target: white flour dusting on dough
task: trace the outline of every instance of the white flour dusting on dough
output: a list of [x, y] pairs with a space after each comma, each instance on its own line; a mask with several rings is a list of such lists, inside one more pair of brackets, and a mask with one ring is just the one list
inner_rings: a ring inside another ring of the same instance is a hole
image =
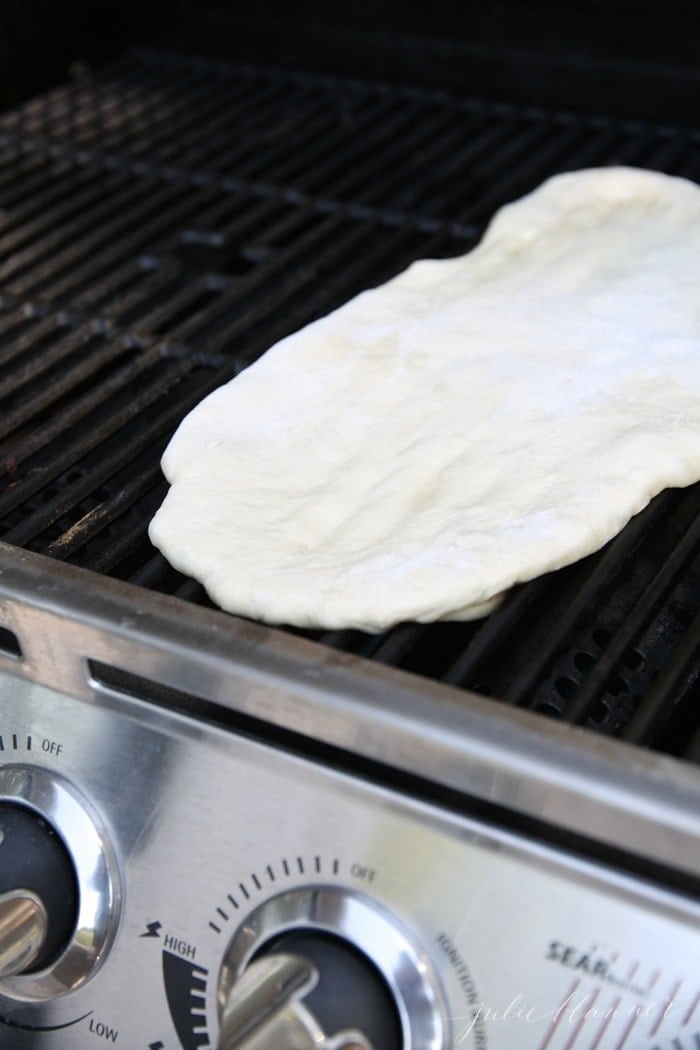
[[222, 608], [270, 622], [379, 630], [404, 620], [467, 619], [484, 615], [510, 586], [579, 559], [603, 545], [660, 490], [700, 479], [700, 188], [685, 180], [632, 169], [610, 168], [560, 175], [496, 215], [478, 248], [458, 259], [416, 262], [399, 276], [283, 340], [243, 373], [208, 397], [185, 418], [162, 458], [171, 489], [149, 527], [151, 539], [177, 569], [199, 580]]

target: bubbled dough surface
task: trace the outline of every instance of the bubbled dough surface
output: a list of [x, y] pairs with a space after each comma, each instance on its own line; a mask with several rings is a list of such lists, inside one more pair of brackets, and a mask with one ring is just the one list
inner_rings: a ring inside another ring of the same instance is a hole
[[606, 168], [556, 176], [530, 195], [498, 211], [477, 249], [457, 259], [416, 262], [397, 277], [283, 340], [236, 378], [210, 395], [185, 418], [166, 451], [161, 465], [172, 487], [150, 526], [150, 538], [176, 568], [202, 582], [215, 602], [225, 609], [270, 622], [379, 630], [404, 620], [468, 619], [484, 615], [512, 585], [572, 562], [602, 546], [663, 487], [688, 485], [700, 477], [700, 189], [686, 180], [630, 169]]

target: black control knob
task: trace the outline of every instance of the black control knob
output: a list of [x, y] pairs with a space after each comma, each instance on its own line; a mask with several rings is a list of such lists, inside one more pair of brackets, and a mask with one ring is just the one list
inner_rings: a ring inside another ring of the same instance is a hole
[[304, 996], [303, 1003], [330, 1039], [345, 1030], [358, 1030], [376, 1050], [402, 1050], [403, 1043], [400, 1019], [394, 997], [383, 976], [371, 961], [342, 937], [310, 929], [298, 929], [284, 932], [263, 946], [255, 958], [284, 954], [292, 955], [310, 962], [318, 975], [316, 983]]
[[217, 1050], [360, 1050], [403, 1050], [404, 1046], [442, 1049], [446, 1046], [445, 1005], [429, 955], [413, 942], [398, 920], [380, 904], [343, 886], [309, 885], [290, 889], [265, 900], [243, 918], [226, 949], [219, 974], [218, 993], [220, 1029]]
[[394, 998], [379, 970], [366, 957], [343, 938], [317, 930], [305, 928], [285, 931], [262, 946], [235, 985], [223, 1013], [219, 1050], [324, 1050], [402, 1050], [403, 1042], [400, 1018]]
[[73, 935], [78, 914], [79, 900], [76, 873], [67, 849], [51, 825], [34, 810], [21, 804], [4, 801], [0, 803], [0, 976], [6, 977], [37, 972], [52, 964], [62, 953]]

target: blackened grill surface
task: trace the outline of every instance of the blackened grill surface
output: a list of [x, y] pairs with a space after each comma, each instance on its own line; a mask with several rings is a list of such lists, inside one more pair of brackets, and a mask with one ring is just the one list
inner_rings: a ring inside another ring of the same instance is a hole
[[[281, 337], [403, 269], [415, 257], [457, 255], [473, 247], [494, 210], [559, 171], [613, 163], [637, 165], [700, 179], [700, 131], [448, 97], [439, 93], [197, 60], [161, 53], [133, 52], [101, 74], [83, 78], [0, 118], [0, 534], [4, 540], [194, 602], [207, 603], [200, 586], [174, 572], [147, 541], [147, 523], [166, 492], [158, 459], [181, 417], [209, 391], [237, 373]], [[700, 762], [700, 484], [662, 494], [601, 552], [516, 590], [494, 615], [476, 624], [403, 625], [381, 636], [352, 631], [303, 632], [336, 647]]]

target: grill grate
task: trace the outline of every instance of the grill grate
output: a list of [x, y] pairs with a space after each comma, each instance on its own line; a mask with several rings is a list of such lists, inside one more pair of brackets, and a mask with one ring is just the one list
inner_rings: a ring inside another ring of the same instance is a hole
[[[448, 97], [440, 93], [188, 59], [163, 53], [134, 52], [102, 73], [47, 94], [0, 118], [0, 534], [4, 540], [196, 602], [208, 601], [198, 585], [174, 572], [147, 541], [146, 526], [166, 490], [158, 468], [160, 455], [181, 417], [208, 392], [241, 370], [279, 338], [401, 270], [415, 257], [460, 254], [473, 246], [494, 210], [558, 171], [609, 163], [635, 164], [700, 179], [700, 131]], [[474, 624], [404, 625], [377, 637], [356, 631], [304, 632], [324, 643], [700, 762], [700, 486], [662, 494], [600, 553], [520, 588], [487, 620]]]

